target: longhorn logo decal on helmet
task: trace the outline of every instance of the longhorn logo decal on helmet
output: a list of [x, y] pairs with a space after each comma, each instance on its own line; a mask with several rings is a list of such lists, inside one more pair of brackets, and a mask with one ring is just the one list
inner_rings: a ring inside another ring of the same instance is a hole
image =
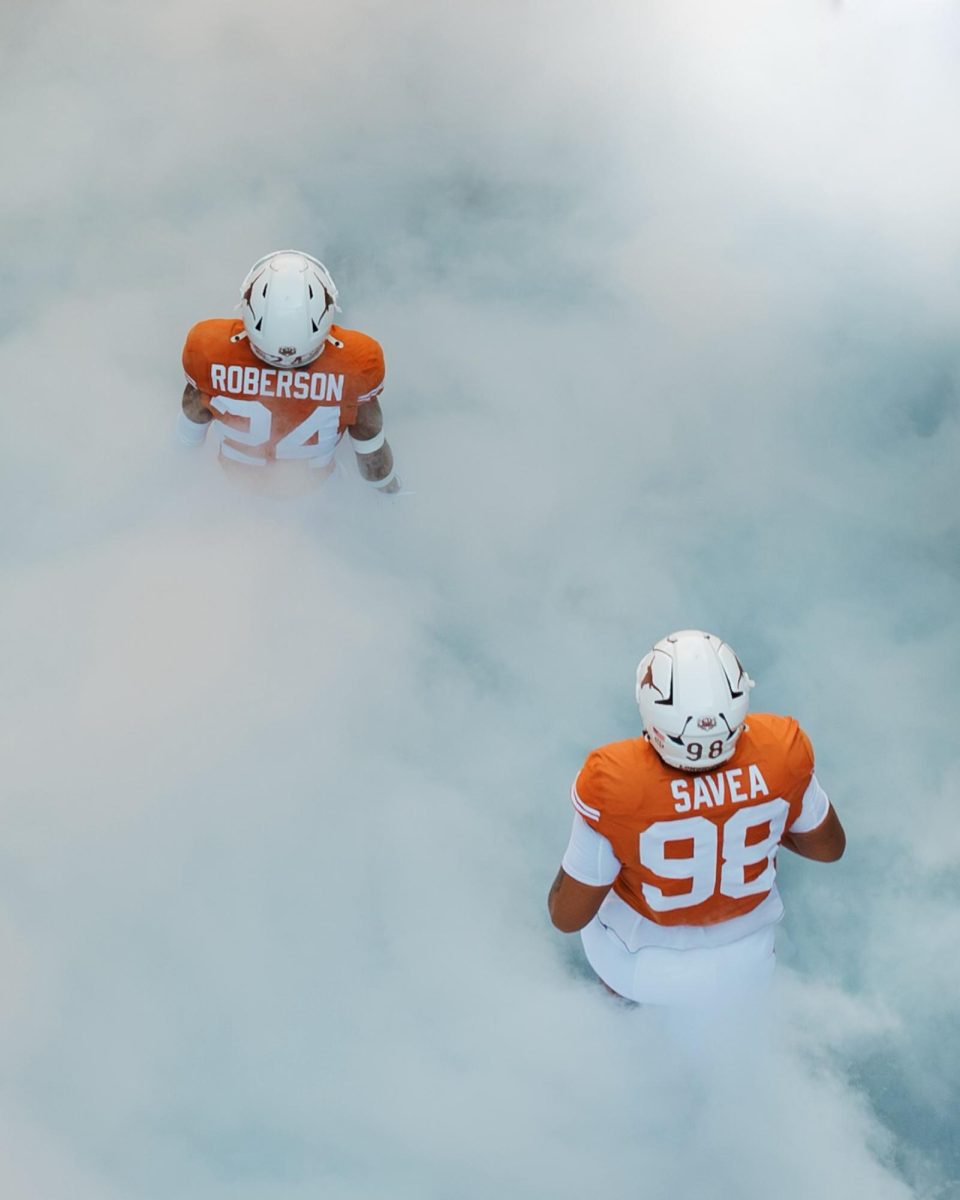
[[653, 679], [652, 657], [639, 684], [639, 688], [649, 687], [656, 691], [664, 699], [664, 694], [661, 690], [655, 683]]
[[640, 662], [636, 676], [636, 697], [645, 733], [662, 760], [670, 767], [690, 771], [712, 770], [733, 756], [749, 707], [749, 689], [754, 685], [732, 648], [716, 636], [700, 630], [682, 630], [659, 640]]

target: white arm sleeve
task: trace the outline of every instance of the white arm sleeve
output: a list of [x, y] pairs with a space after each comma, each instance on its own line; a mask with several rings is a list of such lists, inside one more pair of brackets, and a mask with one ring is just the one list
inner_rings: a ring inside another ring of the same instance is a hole
[[207, 435], [209, 423], [201, 424], [191, 421], [181, 409], [177, 421], [176, 429], [179, 441], [188, 446], [197, 446], [202, 445]]
[[569, 842], [561, 864], [565, 873], [578, 882], [591, 886], [602, 886], [612, 884], [619, 874], [621, 866], [608, 839], [590, 827], [579, 814], [575, 813]]
[[789, 828], [790, 833], [805, 833], [810, 832], [819, 827], [827, 817], [830, 806], [829, 799], [813, 773], [803, 797], [801, 813], [793, 824]]
[[354, 433], [352, 427], [348, 429], [355, 452], [361, 454], [370, 454], [380, 449], [385, 443], [385, 434], [382, 428], [379, 432], [371, 438], [366, 440], [358, 439]]

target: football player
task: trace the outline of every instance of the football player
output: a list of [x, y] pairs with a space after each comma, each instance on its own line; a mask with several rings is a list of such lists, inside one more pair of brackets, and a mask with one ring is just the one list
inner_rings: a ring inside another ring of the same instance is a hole
[[572, 787], [574, 813], [572, 835], [547, 901], [554, 926], [565, 932], [580, 931], [586, 956], [597, 975], [614, 992], [632, 1001], [655, 1004], [696, 1003], [754, 987], [769, 978], [774, 966], [774, 927], [784, 912], [776, 884], [777, 851], [782, 846], [806, 858], [828, 863], [842, 856], [846, 837], [836, 813], [816, 777], [811, 743], [794, 718], [769, 714], [747, 714], [752, 683], [733, 650], [715, 635], [686, 629], [659, 640], [638, 665], [636, 688], [644, 736], [604, 745], [589, 754]]
[[381, 346], [368, 335], [334, 325], [339, 293], [326, 267], [307, 253], [291, 250], [270, 253], [256, 262], [242, 283], [241, 319], [210, 319], [196, 324], [187, 336], [182, 359], [187, 380], [177, 429], [182, 442], [199, 447], [212, 428], [218, 438], [221, 463], [246, 475], [283, 463], [318, 482], [334, 472], [334, 452], [345, 431], [349, 433], [362, 478], [381, 494], [392, 495], [401, 491], [391, 450], [384, 437], [380, 402], [385, 370]]

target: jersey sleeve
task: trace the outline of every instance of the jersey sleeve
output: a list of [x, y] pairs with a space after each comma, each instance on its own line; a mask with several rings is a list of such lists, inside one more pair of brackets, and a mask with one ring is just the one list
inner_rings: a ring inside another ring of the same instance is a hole
[[795, 821], [802, 820], [804, 801], [813, 777], [815, 760], [813, 748], [809, 737], [793, 718], [787, 718], [788, 731], [786, 745], [787, 785], [783, 794], [789, 805], [788, 827], [792, 828]]
[[564, 872], [573, 879], [588, 886], [603, 886], [613, 884], [620, 872], [621, 866], [608, 839], [586, 823], [579, 813], [575, 812], [569, 842], [561, 863]]
[[809, 737], [798, 724], [796, 728], [797, 753], [802, 769], [807, 771], [808, 776], [812, 776], [815, 762], [813, 747]]
[[596, 829], [601, 818], [605, 792], [605, 771], [601, 752], [596, 750], [589, 755], [574, 782], [571, 791], [571, 798], [575, 811], [590, 825]]
[[805, 833], [813, 831], [821, 825], [828, 815], [830, 804], [829, 799], [813, 773], [803, 796], [800, 814], [789, 827], [789, 833]]
[[199, 326], [194, 326], [188, 333], [182, 352], [182, 366], [187, 382], [199, 390], [203, 391], [203, 379], [205, 371], [205, 361], [201, 345], [201, 338], [199, 332]]
[[357, 403], [362, 403], [377, 398], [382, 392], [385, 379], [385, 365], [382, 347], [372, 338], [367, 341], [359, 366]]

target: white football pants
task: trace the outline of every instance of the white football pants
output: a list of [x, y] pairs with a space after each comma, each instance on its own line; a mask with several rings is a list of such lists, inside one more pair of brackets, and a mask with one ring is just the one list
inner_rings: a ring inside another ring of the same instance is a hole
[[726, 945], [682, 950], [651, 946], [630, 952], [616, 934], [595, 917], [580, 933], [588, 962], [603, 982], [619, 995], [641, 1004], [662, 1005], [700, 1005], [745, 992], [763, 990], [772, 976], [775, 965], [773, 924]]

